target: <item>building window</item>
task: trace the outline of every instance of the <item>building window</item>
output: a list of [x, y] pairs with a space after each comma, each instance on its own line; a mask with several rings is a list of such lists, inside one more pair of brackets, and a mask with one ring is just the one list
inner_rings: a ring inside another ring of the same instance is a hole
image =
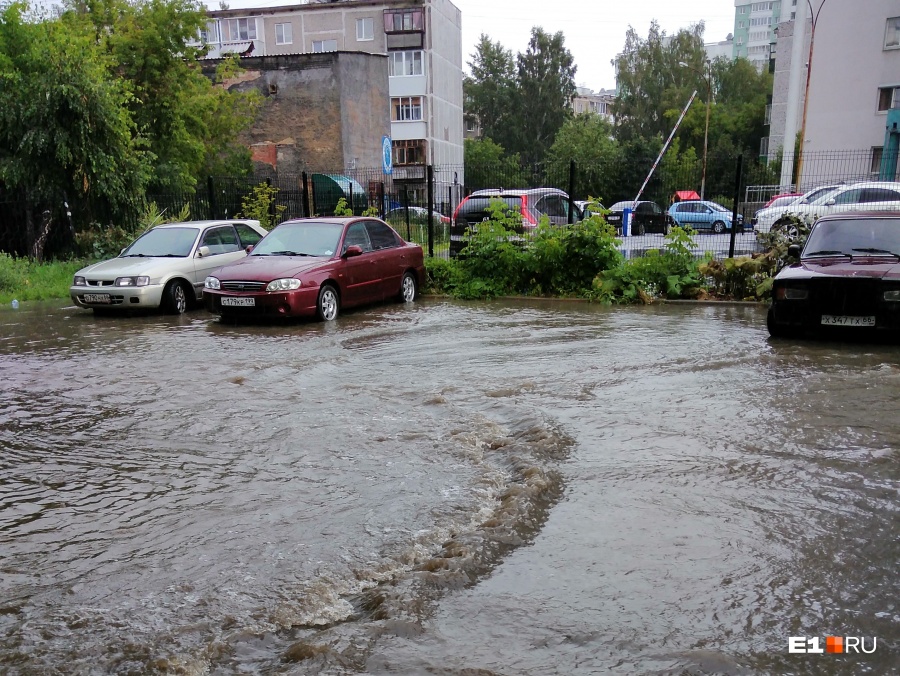
[[759, 154], [761, 157], [768, 156], [769, 152], [769, 137], [763, 137], [760, 141], [760, 150]]
[[475, 119], [465, 119], [466, 131], [468, 133], [475, 133], [477, 130], [477, 125]]
[[872, 147], [872, 157], [870, 169], [870, 174], [879, 174], [881, 169], [881, 165], [883, 157], [883, 147]]
[[414, 10], [394, 11], [385, 11], [384, 16], [384, 29], [386, 33], [411, 32], [420, 32], [424, 30], [424, 15], [421, 9]]
[[887, 19], [884, 46], [885, 49], [895, 49], [900, 48], [900, 17], [896, 17]]
[[219, 42], [218, 33], [218, 23], [214, 21], [207, 23], [206, 27], [200, 30], [200, 41], [204, 44], [215, 44]]
[[738, 29], [743, 29], [745, 25], [743, 21], [740, 21], [738, 24]]
[[771, 11], [773, 7], [774, 2], [761, 2], [759, 3], [753, 3], [751, 7], [751, 12]]
[[745, 6], [741, 6], [739, 9], [739, 14], [746, 14], [746, 11], [747, 7]]
[[278, 45], [283, 45], [292, 44], [292, 23], [275, 23], [276, 43]]
[[771, 26], [772, 22], [772, 16], [766, 17], [758, 17], [750, 19], [750, 26]]
[[738, 37], [736, 43], [738, 46], [742, 46], [743, 44], [743, 39], [742, 37]]
[[369, 41], [374, 40], [374, 19], [370, 17], [358, 19], [356, 21], [356, 25], [357, 41]]
[[312, 50], [314, 53], [333, 52], [337, 51], [337, 41], [335, 40], [312, 41]]
[[409, 140], [407, 141], [393, 141], [392, 144], [393, 155], [392, 162], [394, 166], [413, 165], [421, 165], [425, 164], [425, 144], [424, 140]]
[[879, 89], [878, 111], [883, 112], [893, 108], [900, 108], [900, 87], [885, 87]]
[[765, 31], [754, 31], [749, 34], [748, 40], [751, 42], [755, 42], [764, 41], [768, 42], [769, 37], [769, 33], [766, 29]]
[[390, 76], [418, 76], [423, 75], [423, 52], [418, 49], [413, 51], [401, 51], [391, 52], [390, 57]]
[[257, 39], [256, 20], [244, 18], [245, 19], [226, 19], [222, 23], [223, 42], [237, 42]]
[[392, 113], [392, 121], [421, 121], [423, 118], [423, 108], [422, 97], [400, 97], [391, 99]]

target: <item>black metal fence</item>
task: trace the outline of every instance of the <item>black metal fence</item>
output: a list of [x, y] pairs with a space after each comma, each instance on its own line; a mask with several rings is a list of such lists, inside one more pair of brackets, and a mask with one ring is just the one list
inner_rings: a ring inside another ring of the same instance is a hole
[[[145, 204], [153, 203], [164, 217], [176, 217], [186, 205], [192, 220], [237, 217], [244, 211], [244, 202], [260, 183], [267, 183], [277, 190], [271, 213], [279, 219], [333, 215], [341, 197], [355, 215], [370, 210], [387, 219], [405, 238], [422, 244], [430, 256], [449, 256], [450, 222], [460, 202], [474, 190], [549, 187], [564, 190], [574, 200], [598, 199], [606, 207], [637, 198], [655, 203], [663, 213], [678, 199], [691, 198], [693, 192], [736, 212], [746, 232], [697, 233], [698, 255], [707, 250], [726, 256], [736, 239], [737, 253], [756, 247], [749, 225], [756, 211], [774, 194], [803, 191], [826, 183], [897, 179], [897, 159], [870, 150], [807, 153], [801, 158], [785, 156], [766, 161], [753, 154], [715, 154], [693, 159], [642, 156], [622, 157], [587, 167], [568, 162], [525, 165], [508, 161], [476, 165], [395, 167], [389, 175], [380, 168], [336, 168], [293, 175], [280, 174], [252, 177], [208, 177], [188, 194], [152, 193], [143, 196]], [[140, 227], [140, 215], [111, 215], [95, 204], [67, 200], [62, 195], [56, 204], [49, 205], [51, 225], [44, 250], [46, 257], [64, 257], [75, 252], [74, 232], [93, 226], [117, 225], [134, 231]], [[34, 213], [29, 226], [23, 195], [0, 191], [0, 250], [18, 256], [29, 255], [35, 235]], [[662, 232], [623, 237], [623, 251], [635, 256], [663, 244]], [[802, 180], [796, 180], [798, 164]]]

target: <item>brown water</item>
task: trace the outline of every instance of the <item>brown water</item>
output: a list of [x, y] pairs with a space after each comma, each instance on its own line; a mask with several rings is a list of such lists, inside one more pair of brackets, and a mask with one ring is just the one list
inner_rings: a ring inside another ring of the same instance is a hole
[[[691, 306], [612, 308], [576, 303], [457, 303], [427, 300], [410, 307], [384, 306], [345, 315], [330, 325], [226, 326], [201, 311], [182, 317], [97, 318], [57, 302], [0, 311], [0, 674], [346, 674], [621, 674], [896, 673], [900, 666], [900, 518], [897, 511], [900, 482], [900, 350], [890, 345], [770, 342], [759, 307]], [[830, 636], [878, 638], [871, 655], [788, 655], [788, 636]]]

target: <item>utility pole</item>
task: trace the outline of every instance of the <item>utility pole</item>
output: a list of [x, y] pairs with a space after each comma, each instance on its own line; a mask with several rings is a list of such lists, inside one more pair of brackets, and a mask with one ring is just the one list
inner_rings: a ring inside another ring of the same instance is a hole
[[810, 41], [808, 58], [803, 110], [800, 133], [799, 146], [795, 168], [796, 174], [796, 184], [800, 186], [802, 178], [802, 167], [804, 156], [804, 149], [810, 85], [813, 59], [815, 31], [819, 15], [826, 1], [822, 0], [817, 11], [813, 10], [811, 0], [807, 0], [807, 4], [810, 13], [811, 25]]

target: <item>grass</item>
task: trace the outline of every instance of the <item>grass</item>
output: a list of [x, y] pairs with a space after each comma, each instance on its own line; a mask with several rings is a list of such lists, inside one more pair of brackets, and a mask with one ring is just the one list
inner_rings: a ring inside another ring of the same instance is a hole
[[55, 261], [35, 264], [26, 258], [14, 258], [0, 251], [0, 304], [8, 304], [14, 299], [21, 301], [45, 300], [67, 298], [74, 273], [86, 264], [82, 261]]

